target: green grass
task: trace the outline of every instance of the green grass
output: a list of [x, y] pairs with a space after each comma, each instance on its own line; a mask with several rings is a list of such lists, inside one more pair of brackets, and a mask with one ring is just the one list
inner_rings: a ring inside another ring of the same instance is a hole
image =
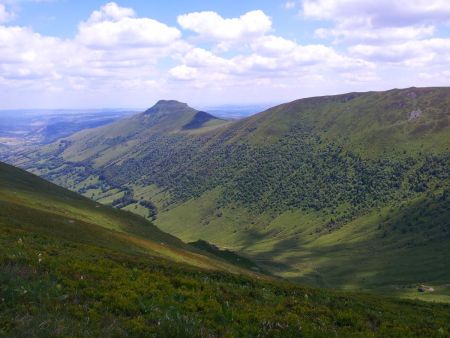
[[236, 266], [240, 266], [246, 269], [249, 269], [255, 271], [262, 272], [269, 275], [270, 273], [261, 269], [260, 267], [251, 260], [245, 257], [239, 255], [232, 251], [218, 248], [218, 247], [203, 240], [199, 240], [194, 242], [189, 243], [190, 245], [199, 249], [205, 252], [212, 253], [215, 257], [219, 257], [232, 264]]
[[[297, 282], [325, 287], [355, 290], [367, 290], [403, 297], [450, 302], [449, 289], [446, 285], [450, 284], [449, 260], [450, 254], [449, 235], [450, 204], [448, 200], [443, 200], [440, 192], [433, 196], [422, 196], [394, 208], [391, 206], [379, 209], [358, 218], [336, 229], [327, 229], [327, 216], [318, 212], [288, 211], [274, 218], [264, 214], [252, 219], [246, 211], [238, 208], [214, 210], [214, 195], [209, 194], [184, 204], [159, 215], [156, 224], [164, 230], [174, 234], [187, 241], [204, 239], [223, 247], [243, 253], [260, 265], [277, 274]], [[436, 290], [432, 293], [419, 293], [416, 288], [423, 283], [428, 284]]]
[[63, 239], [101, 246], [131, 253], [145, 253], [164, 258], [174, 261], [208, 269], [229, 271], [233, 273], [254, 274], [253, 272], [237, 267], [213, 255], [202, 252], [184, 243], [175, 237], [161, 231], [151, 223], [143, 218], [132, 213], [105, 206], [43, 180], [33, 175], [8, 165], [0, 163], [0, 223], [6, 226], [14, 226], [24, 230], [45, 235], [54, 235]]
[[202, 270], [144, 253], [127, 252], [114, 247], [63, 239], [56, 233], [45, 234], [0, 222], [0, 335], [37, 337], [52, 336], [144, 336], [167, 337], [264, 336], [287, 337], [310, 336], [358, 336], [362, 337], [381, 336], [401, 337], [412, 336], [443, 337], [450, 334], [450, 309], [448, 305], [403, 301], [369, 295], [316, 289], [275, 281], [271, 282], [217, 271]]
[[[63, 186], [82, 192], [88, 182], [96, 182], [94, 198], [99, 202], [109, 204], [126, 193], [130, 196], [126, 209], [144, 216], [147, 209], [135, 205], [141, 198], [157, 207], [157, 227], [186, 241], [206, 240], [222, 249], [229, 249], [252, 259], [271, 272], [295, 281], [316, 285], [356, 290], [363, 289], [409, 297], [448, 300], [445, 285], [450, 283], [449, 236], [450, 203], [441, 197], [450, 191], [450, 133], [449, 122], [450, 88], [409, 88], [382, 92], [357, 93], [304, 99], [281, 105], [242, 120], [211, 126], [186, 131], [182, 128], [197, 112], [183, 104], [175, 104], [175, 108], [157, 106], [142, 114], [99, 129], [83, 132], [44, 148], [13, 155], [10, 160]], [[430, 283], [436, 290], [432, 295], [412, 292], [418, 283]], [[410, 119], [411, 112], [421, 110], [419, 118]], [[85, 191], [90, 198], [93, 191]]]

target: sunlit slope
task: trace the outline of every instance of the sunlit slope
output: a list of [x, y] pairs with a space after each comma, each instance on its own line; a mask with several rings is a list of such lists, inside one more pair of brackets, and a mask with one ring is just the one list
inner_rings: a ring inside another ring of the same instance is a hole
[[3, 230], [18, 228], [30, 233], [43, 234], [66, 240], [96, 245], [123, 252], [146, 254], [207, 269], [229, 271], [234, 273], [253, 274], [253, 273], [232, 265], [207, 253], [203, 253], [172, 236], [161, 231], [150, 222], [132, 213], [119, 210], [99, 204], [77, 194], [43, 180], [36, 176], [0, 162], [0, 224]]
[[61, 154], [65, 161], [82, 161], [91, 160], [97, 166], [106, 165], [116, 161], [122, 161], [142, 156], [142, 147], [146, 148], [146, 143], [151, 142], [160, 135], [171, 135], [175, 138], [184, 135], [207, 132], [227, 123], [227, 121], [215, 117], [207, 113], [191, 108], [187, 104], [172, 100], [161, 100], [151, 108], [144, 112], [128, 119], [99, 128], [78, 133], [64, 141], [68, 145]]
[[297, 127], [299, 131], [310, 132], [322, 137], [325, 142], [336, 142], [349, 150], [355, 151], [367, 157], [380, 157], [383, 153], [402, 152], [436, 152], [449, 151], [450, 97], [450, 88], [409, 88], [379, 92], [357, 93], [301, 99], [274, 107], [264, 112], [239, 122], [233, 127], [232, 140], [249, 140], [255, 143], [272, 142], [289, 134], [293, 127]]

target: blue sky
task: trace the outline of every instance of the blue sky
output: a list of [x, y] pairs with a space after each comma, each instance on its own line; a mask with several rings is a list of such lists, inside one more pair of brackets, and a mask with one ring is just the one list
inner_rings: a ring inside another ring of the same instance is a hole
[[0, 0], [0, 109], [21, 108], [66, 108], [145, 107], [162, 98], [173, 98], [199, 106], [226, 104], [253, 104], [282, 102], [308, 96], [415, 86], [448, 86], [450, 81], [450, 1], [442, 0], [299, 0], [295, 1], [261, 0], [219, 1], [138, 1]]

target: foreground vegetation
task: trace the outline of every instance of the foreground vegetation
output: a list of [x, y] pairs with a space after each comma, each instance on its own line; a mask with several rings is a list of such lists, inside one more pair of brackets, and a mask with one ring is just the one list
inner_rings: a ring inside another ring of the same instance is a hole
[[296, 337], [301, 336], [413, 336], [442, 337], [450, 334], [450, 306], [396, 300], [366, 295], [306, 288], [282, 282], [269, 282], [227, 273], [201, 270], [143, 254], [133, 255], [122, 252], [30, 232], [1, 224], [0, 232], [0, 335], [13, 336], [163, 336], [167, 337], [262, 336]]

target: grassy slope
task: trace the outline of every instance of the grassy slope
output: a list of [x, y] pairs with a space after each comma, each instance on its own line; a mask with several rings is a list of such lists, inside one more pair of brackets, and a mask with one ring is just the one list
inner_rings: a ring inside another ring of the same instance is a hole
[[93, 160], [96, 166], [108, 164], [116, 160], [122, 161], [126, 158], [135, 158], [137, 155], [136, 150], [144, 146], [147, 139], [155, 134], [201, 134], [215, 129], [227, 123], [227, 121], [211, 116], [211, 119], [204, 123], [188, 129], [183, 128], [193, 122], [198, 111], [190, 107], [185, 104], [174, 101], [159, 101], [156, 105], [145, 112], [111, 125], [99, 129], [94, 132], [87, 131], [76, 134], [66, 140], [72, 144], [62, 153], [63, 158], [68, 161], [82, 161], [95, 156]]
[[442, 337], [450, 334], [450, 310], [448, 305], [417, 303], [367, 295], [306, 288], [280, 282], [266, 282], [241, 276], [195, 269], [144, 255], [129, 254], [92, 245], [77, 243], [12, 227], [0, 226], [0, 335], [13, 336], [164, 336], [170, 337], [261, 336], [289, 337], [308, 336], [413, 336]]
[[17, 227], [37, 233], [56, 236], [68, 240], [97, 245], [130, 253], [143, 253], [208, 269], [223, 270], [235, 273], [251, 273], [198, 251], [174, 237], [161, 231], [148, 221], [132, 213], [119, 210], [99, 204], [14, 167], [0, 163], [0, 224], [5, 227]]
[[[401, 152], [406, 151], [410, 153], [423, 152], [435, 152], [450, 151], [448, 139], [449, 135], [450, 114], [449, 110], [450, 102], [450, 88], [410, 88], [399, 90], [392, 90], [384, 92], [352, 93], [341, 95], [310, 98], [298, 100], [277, 106], [254, 116], [240, 121], [235, 127], [234, 140], [250, 139], [254, 143], [272, 142], [286, 134], [293, 125], [303, 125], [312, 129], [315, 134], [320, 135], [330, 141], [336, 141], [341, 144], [368, 157], [377, 157], [384, 153]], [[420, 114], [417, 118], [411, 119], [411, 113], [420, 109]]]
[[[448, 254], [449, 201], [438, 201], [442, 190], [438, 185], [449, 185], [448, 179], [433, 178], [426, 191], [416, 193], [406, 179], [397, 176], [408, 157], [418, 162], [405, 171], [420, 182], [427, 179], [427, 175], [413, 175], [428, 154], [448, 155], [450, 144], [449, 112], [450, 88], [412, 88], [383, 92], [357, 93], [299, 100], [275, 107], [257, 115], [224, 125], [210, 133], [208, 127], [187, 133], [179, 130], [193, 114], [192, 109], [181, 116], [169, 115], [157, 121], [141, 114], [125, 123], [75, 135], [64, 149], [63, 156], [66, 160], [75, 161], [92, 158], [93, 166], [109, 174], [108, 181], [130, 189], [135, 197], [152, 201], [158, 208], [157, 226], [187, 241], [203, 239], [223, 247], [241, 251], [273, 271], [292, 279], [332, 287], [375, 289], [407, 296], [449, 301], [449, 291], [444, 286], [450, 282]], [[86, 162], [73, 165], [68, 172], [57, 171], [64, 166], [54, 144], [47, 154], [38, 153], [42, 166], [36, 166], [34, 158], [24, 166], [71, 189], [79, 190], [98, 179], [97, 172], [83, 172]], [[356, 192], [368, 187], [379, 194], [376, 202], [369, 200], [370, 210], [359, 208], [357, 213], [335, 228], [329, 229], [329, 221], [352, 208], [352, 195], [330, 208], [313, 209], [299, 203], [319, 194], [319, 199], [344, 192], [348, 188]], [[242, 195], [251, 201], [266, 202], [273, 196], [290, 197], [296, 190], [310, 184], [312, 188], [300, 194], [288, 207], [276, 212], [268, 207], [261, 210], [240, 200], [224, 205], [221, 193], [239, 192], [230, 198]], [[124, 194], [112, 186], [96, 189], [99, 201], [108, 203]], [[360, 164], [346, 169], [347, 159], [338, 163], [334, 172], [334, 157], [349, 151], [361, 157]], [[415, 285], [423, 282], [431, 283], [437, 288], [435, 294], [417, 294]], [[178, 200], [174, 190], [188, 193], [196, 197], [186, 200]], [[125, 209], [144, 215], [146, 211], [134, 203]], [[353, 185], [340, 188], [338, 179], [356, 181]], [[342, 151], [326, 153], [328, 145], [342, 146]], [[279, 141], [295, 145], [278, 152]], [[313, 165], [324, 158], [325, 173]], [[286, 170], [287, 157], [299, 157]], [[247, 153], [238, 151], [241, 145], [251, 146]], [[392, 190], [388, 185], [394, 185], [401, 180], [399, 191]], [[259, 188], [256, 195], [244, 195], [255, 187]], [[418, 210], [422, 212], [413, 219], [405, 219]], [[411, 113], [419, 110], [421, 115], [411, 120]], [[302, 171], [302, 162], [312, 166]], [[375, 161], [366, 169], [364, 161]], [[355, 174], [366, 171], [368, 175], [361, 177]], [[274, 146], [269, 153], [263, 152], [270, 146]], [[254, 157], [258, 149], [262, 150], [258, 157]], [[309, 152], [316, 156], [308, 159]], [[159, 135], [159, 129], [167, 131]]]
[[[305, 283], [327, 287], [336, 287], [355, 290], [363, 289], [405, 297], [450, 302], [450, 272], [449, 268], [450, 264], [450, 201], [442, 198], [441, 192], [433, 196], [423, 195], [396, 207], [388, 206], [363, 215], [331, 232], [325, 228], [327, 218], [321, 212], [288, 211], [274, 218], [264, 213], [256, 218], [246, 210], [238, 207], [222, 209], [218, 218], [213, 193], [190, 201], [159, 215], [156, 224], [165, 230], [178, 236], [186, 241], [205, 239], [222, 247], [243, 253], [265, 268], [286, 278]], [[434, 293], [417, 293], [417, 286], [423, 283], [430, 284], [436, 289]]]
[[147, 222], [132, 214], [102, 206], [8, 165], [0, 164], [0, 335], [36, 337], [53, 336], [168, 336], [172, 337], [263, 336], [291, 337], [306, 336], [415, 336], [440, 337], [450, 334], [450, 309], [448, 305], [404, 301], [364, 294], [357, 294], [301, 287], [280, 281], [270, 280], [249, 272], [244, 275], [225, 272], [231, 265], [189, 251], [176, 239], [159, 231]]
[[[399, 295], [433, 300], [450, 301], [450, 288], [446, 287], [450, 282], [449, 237], [450, 201], [439, 201], [440, 190], [435, 197], [417, 196], [359, 217], [342, 227], [327, 234], [322, 231], [317, 233], [317, 229], [323, 228], [328, 220], [327, 216], [320, 212], [295, 210], [286, 212], [274, 218], [268, 213], [256, 217], [240, 207], [228, 208], [221, 211], [222, 217], [216, 217], [217, 211], [214, 194], [208, 193], [161, 214], [156, 224], [167, 231], [190, 241], [203, 238], [219, 245], [241, 251], [263, 264], [267, 263], [272, 269], [285, 277], [322, 286], [374, 289]], [[450, 145], [449, 118], [450, 95], [447, 88], [396, 90], [380, 93], [376, 92], [365, 94], [352, 93], [344, 95], [300, 100], [273, 108], [267, 111], [236, 123], [230, 142], [270, 143], [283, 137], [292, 125], [301, 124], [313, 128], [315, 133], [355, 151], [365, 158], [388, 157], [436, 153], [448, 153]], [[423, 294], [416, 292], [416, 285], [424, 282], [435, 284], [437, 291], [433, 294]], [[417, 119], [409, 120], [411, 112], [420, 109], [421, 114]]]

